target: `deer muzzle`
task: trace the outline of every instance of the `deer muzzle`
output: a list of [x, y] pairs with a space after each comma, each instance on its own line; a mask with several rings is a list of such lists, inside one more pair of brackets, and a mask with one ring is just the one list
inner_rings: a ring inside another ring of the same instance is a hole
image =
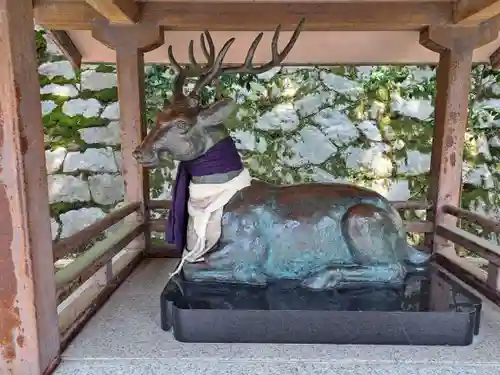
[[152, 150], [145, 150], [138, 147], [132, 153], [133, 157], [137, 160], [137, 162], [145, 167], [153, 167], [159, 164], [159, 159], [158, 154], [156, 151]]

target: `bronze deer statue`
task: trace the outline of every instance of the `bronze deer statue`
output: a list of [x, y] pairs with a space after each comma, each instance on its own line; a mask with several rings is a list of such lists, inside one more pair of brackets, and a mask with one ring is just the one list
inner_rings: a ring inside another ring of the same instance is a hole
[[[425, 264], [429, 257], [408, 245], [405, 230], [400, 216], [385, 198], [373, 191], [352, 185], [315, 183], [284, 186], [276, 186], [251, 179], [223, 123], [236, 107], [231, 99], [222, 99], [207, 107], [200, 106], [200, 93], [202, 88], [224, 73], [262, 73], [281, 64], [297, 40], [304, 20], [302, 19], [282, 53], [278, 53], [279, 25], [272, 40], [272, 61], [260, 66], [252, 66], [252, 59], [263, 34], [259, 33], [251, 45], [243, 63], [238, 66], [223, 66], [224, 58], [235, 39], [229, 39], [216, 56], [214, 44], [208, 31], [201, 35], [201, 47], [208, 64], [203, 66], [195, 61], [192, 40], [189, 45], [189, 65], [183, 69], [174, 57], [171, 45], [168, 50], [170, 62], [177, 72], [172, 99], [158, 112], [155, 126], [134, 152], [135, 159], [145, 167], [155, 167], [164, 156], [180, 161], [166, 231], [167, 241], [175, 244], [183, 256], [178, 268], [186, 279], [192, 281], [212, 281], [263, 285], [279, 279], [296, 280], [302, 287], [317, 289], [340, 288], [367, 283], [371, 285], [401, 285], [410, 271]], [[186, 78], [193, 76], [199, 78], [191, 92], [185, 96], [183, 89]]]

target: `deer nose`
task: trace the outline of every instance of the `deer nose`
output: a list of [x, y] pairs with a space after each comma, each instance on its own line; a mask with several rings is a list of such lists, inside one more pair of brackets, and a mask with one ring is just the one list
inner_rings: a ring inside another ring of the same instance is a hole
[[135, 159], [137, 159], [141, 157], [142, 153], [140, 150], [137, 149], [133, 151], [132, 154]]

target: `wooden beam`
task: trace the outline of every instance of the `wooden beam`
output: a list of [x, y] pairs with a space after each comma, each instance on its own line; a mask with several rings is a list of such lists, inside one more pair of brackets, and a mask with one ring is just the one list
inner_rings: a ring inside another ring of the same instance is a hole
[[171, 207], [171, 200], [150, 200], [149, 204], [148, 209], [152, 210], [163, 209], [170, 209]]
[[445, 238], [450, 240], [466, 249], [471, 251], [497, 266], [500, 266], [500, 246], [496, 245], [492, 242], [474, 235], [456, 227], [452, 227], [444, 225], [437, 225], [437, 234]]
[[[126, 220], [135, 223], [148, 223], [150, 214], [148, 209], [149, 193], [149, 179], [148, 170], [140, 165], [133, 156], [133, 152], [140, 144], [146, 135], [147, 131], [144, 115], [145, 98], [144, 79], [144, 52], [152, 50], [163, 44], [164, 34], [160, 27], [153, 24], [125, 25], [112, 25], [105, 21], [99, 21], [94, 23], [92, 35], [98, 40], [109, 47], [116, 50], [117, 59], [118, 95], [120, 107], [121, 142], [122, 164], [122, 174], [125, 185], [125, 202], [141, 202], [141, 210], [129, 216]], [[132, 243], [130, 247], [143, 250], [150, 248], [151, 238], [148, 225], [143, 235]]]
[[82, 58], [81, 54], [77, 48], [74, 44], [69, 36], [65, 31], [61, 30], [48, 30], [47, 34], [51, 40], [55, 43], [74, 68], [79, 69], [81, 65]]
[[471, 223], [473, 223], [480, 226], [488, 231], [500, 234], [500, 222], [488, 218], [482, 215], [475, 213], [454, 206], [446, 205], [443, 208], [443, 212], [457, 217], [457, 218], [464, 219]]
[[117, 23], [132, 24], [138, 21], [140, 13], [139, 10], [139, 5], [133, 0], [85, 0], [87, 4], [88, 4], [104, 17], [113, 23]]
[[107, 21], [101, 19], [93, 22], [92, 26], [92, 36], [109, 48], [115, 50], [117, 54], [132, 53], [129, 51], [149, 52], [164, 44], [164, 36], [163, 29], [155, 23], [149, 22], [144, 22], [133, 26], [123, 25], [112, 25]]
[[435, 254], [435, 261], [449, 272], [476, 290], [497, 305], [500, 306], [500, 292], [487, 284], [487, 273], [479, 268], [468, 263], [465, 259], [457, 257], [452, 258], [439, 254]]
[[149, 250], [145, 253], [145, 256], [149, 258], [173, 258], [177, 259], [178, 257], [180, 260], [181, 256], [176, 247], [167, 243], [161, 245], [153, 244]]
[[[144, 95], [144, 57], [142, 52], [135, 48], [132, 50], [118, 49], [117, 54], [118, 94], [120, 106], [121, 143], [122, 161], [122, 174], [125, 185], [125, 198], [128, 202], [137, 201], [142, 202], [142, 210], [132, 220], [136, 222], [149, 222], [149, 213], [145, 208], [149, 199], [149, 175], [148, 170], [139, 165], [131, 154], [142, 141], [146, 134], [146, 125], [143, 117], [145, 100]], [[144, 249], [150, 247], [150, 233], [148, 228], [140, 241], [135, 241], [135, 247]]]
[[498, 35], [498, 25], [486, 23], [478, 27], [430, 27], [421, 32], [420, 41], [422, 45], [440, 54], [439, 63], [437, 70], [437, 93], [435, 105], [435, 125], [434, 129], [429, 183], [428, 200], [433, 207], [428, 212], [427, 219], [435, 224], [433, 234], [426, 236], [426, 244], [436, 252], [445, 252], [451, 255], [456, 255], [452, 244], [438, 235], [437, 228], [440, 224], [452, 227], [456, 226], [457, 218], [444, 213], [442, 208], [446, 205], [460, 206], [464, 140], [468, 118], [468, 97], [470, 85], [473, 52], [475, 48], [488, 43], [496, 39]]
[[[419, 3], [407, 2], [352, 2], [334, 3], [326, 1], [320, 2], [301, 1], [284, 4], [270, 2], [266, 3], [246, 2], [242, 3], [204, 2], [161, 2], [153, 1], [142, 3], [141, 21], [155, 23], [171, 30], [201, 30], [208, 29], [212, 31], [220, 30], [241, 31], [273, 31], [278, 24], [282, 24], [282, 30], [293, 30], [302, 17], [306, 18], [304, 31], [352, 31], [419, 30], [428, 25], [445, 25], [453, 22], [452, 4], [445, 2], [423, 2]], [[50, 29], [91, 29], [93, 20], [98, 19], [101, 14], [84, 2], [55, 2], [55, 0], [41, 0], [35, 9], [35, 17], [37, 24]]]
[[85, 2], [79, 2], [63, 3], [44, 0], [37, 0], [34, 10], [35, 23], [47, 29], [68, 30], [88, 30], [92, 28], [92, 23], [94, 20], [103, 17], [97, 11]]
[[104, 231], [113, 225], [124, 219], [128, 215], [140, 209], [140, 203], [135, 202], [126, 205], [114, 211], [102, 219], [95, 222], [74, 234], [57, 242], [53, 247], [54, 261], [56, 261], [66, 256], [72, 252], [79, 250], [100, 235]]
[[165, 219], [152, 219], [154, 220], [150, 220], [149, 224], [151, 232], [159, 232], [164, 233], [165, 231]]
[[429, 233], [433, 232], [433, 226], [431, 222], [425, 221], [404, 221], [405, 228], [408, 233]]
[[144, 231], [145, 224], [137, 224], [133, 226], [124, 226], [117, 232], [109, 235], [103, 240], [97, 243], [66, 266], [56, 273], [56, 287], [60, 293], [62, 289], [69, 286], [76, 280], [83, 284], [87, 280], [103, 266], [107, 263], [136, 237]]
[[390, 203], [394, 209], [399, 210], [425, 210], [429, 208], [429, 204], [427, 202], [423, 201], [390, 201]]
[[0, 99], [0, 294], [0, 374], [40, 375], [57, 361], [59, 353], [59, 335], [52, 253], [52, 245], [48, 199], [47, 177], [44, 152], [44, 140], [38, 78], [32, 4], [31, 0], [1, 0], [0, 5]]
[[477, 25], [494, 17], [500, 14], [500, 0], [458, 0], [455, 4], [453, 14], [454, 23], [465, 25]]
[[488, 267], [487, 275], [488, 273], [487, 282], [488, 286], [492, 287], [493, 289], [498, 290], [500, 289], [500, 267], [492, 263], [489, 263], [487, 269]]

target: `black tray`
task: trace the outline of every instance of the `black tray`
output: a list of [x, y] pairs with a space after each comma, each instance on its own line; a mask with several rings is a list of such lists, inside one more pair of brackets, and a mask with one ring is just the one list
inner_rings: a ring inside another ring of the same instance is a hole
[[361, 287], [354, 289], [334, 291], [314, 291], [298, 287], [295, 281], [283, 281], [263, 287], [218, 283], [187, 282], [179, 275], [174, 277], [168, 282], [161, 295], [161, 322], [163, 331], [173, 328], [175, 338], [179, 341], [188, 342], [251, 343], [304, 343], [415, 345], [449, 345], [462, 346], [469, 345], [479, 330], [481, 301], [447, 276], [437, 265], [431, 265], [426, 271], [408, 277], [403, 287], [397, 289], [384, 287]]

